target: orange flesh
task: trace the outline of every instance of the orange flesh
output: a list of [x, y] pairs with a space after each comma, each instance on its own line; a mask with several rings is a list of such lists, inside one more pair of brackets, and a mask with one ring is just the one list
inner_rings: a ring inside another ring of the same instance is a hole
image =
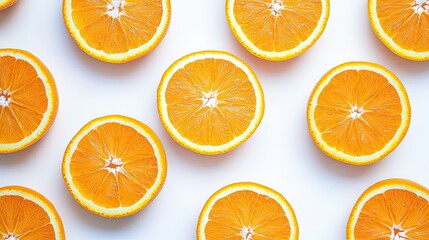
[[[250, 124], [255, 115], [256, 97], [254, 89], [245, 72], [230, 62], [225, 60], [210, 58], [189, 63], [183, 68], [176, 71], [171, 78], [166, 89], [166, 99], [168, 116], [171, 123], [179, 133], [183, 137], [199, 145], [209, 145], [218, 146], [229, 142], [244, 132]], [[204, 104], [204, 94], [216, 93], [217, 107], [211, 107], [209, 97], [206, 98], [207, 104]]]
[[28, 62], [17, 59], [11, 56], [2, 56], [0, 60], [0, 102], [8, 99], [10, 102], [5, 105], [0, 104], [0, 143], [6, 144], [15, 143], [20, 141], [34, 132], [36, 128], [40, 125], [43, 115], [47, 111], [48, 100], [46, 93], [45, 87], [42, 81], [38, 76], [36, 70]]
[[[374, 196], [364, 204], [356, 224], [355, 231], [355, 238], [358, 240], [391, 240], [393, 236], [397, 235], [397, 239], [429, 239], [429, 204], [427, 200], [418, 196], [414, 193], [406, 190], [392, 189]], [[399, 238], [401, 237], [408, 237], [406, 238]]]
[[[274, 200], [266, 195], [262, 195], [252, 191], [246, 190], [241, 190], [233, 193], [217, 201], [212, 208], [209, 214], [209, 220], [205, 228], [205, 235], [207, 240], [212, 240], [225, 239], [232, 240], [253, 239], [258, 240], [281, 239], [289, 239], [291, 232], [289, 221], [286, 216], [284, 211], [280, 205]], [[242, 238], [241, 232], [244, 227], [249, 227], [253, 230], [252, 238]]]
[[113, 0], [72, 0], [72, 17], [75, 25], [81, 36], [90, 47], [110, 54], [127, 52], [131, 49], [134, 49], [150, 41], [154, 35], [161, 21], [163, 10], [162, 5], [162, 1], [150, 0], [121, 0], [126, 4], [118, 8], [119, 17], [113, 17], [108, 15], [108, 5], [115, 1]]
[[43, 239], [55, 239], [55, 233], [48, 214], [37, 204], [20, 196], [4, 195], [6, 196], [0, 196], [0, 237], [4, 237], [13, 236], [20, 240]]
[[428, 4], [426, 10], [418, 14], [414, 8], [416, 1], [414, 0], [378, 0], [376, 10], [379, 21], [381, 26], [387, 35], [398, 45], [405, 49], [412, 50], [419, 52], [429, 51], [429, 6]]
[[80, 192], [86, 199], [90, 199], [96, 204], [108, 208], [127, 207], [133, 205], [144, 196], [149, 188], [154, 184], [158, 173], [157, 160], [155, 156], [154, 150], [148, 140], [133, 128], [116, 123], [107, 123], [90, 131], [79, 143], [71, 158], [70, 169], [73, 183]]
[[234, 4], [234, 14], [237, 22], [243, 32], [252, 43], [258, 48], [264, 51], [280, 52], [292, 49], [296, 47], [302, 42], [309, 38], [316, 27], [322, 13], [322, 2], [318, 0], [298, 1], [300, 0], [281, 1], [282, 8], [277, 16], [271, 12], [273, 0], [236, 0]]
[[[369, 155], [382, 149], [393, 137], [401, 124], [402, 118], [401, 116], [402, 108], [399, 96], [395, 88], [390, 84], [386, 78], [379, 74], [368, 70], [347, 70], [334, 76], [321, 93], [318, 100], [314, 116], [316, 125], [322, 135], [323, 140], [330, 146], [347, 154], [355, 156]], [[352, 114], [359, 114], [360, 107], [364, 111], [361, 116], [355, 118], [349, 116]], [[356, 106], [358, 110], [352, 113], [352, 109]]]

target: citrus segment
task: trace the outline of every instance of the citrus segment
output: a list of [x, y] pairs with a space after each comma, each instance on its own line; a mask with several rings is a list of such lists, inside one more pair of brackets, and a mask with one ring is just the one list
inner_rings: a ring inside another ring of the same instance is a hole
[[130, 61], [146, 54], [156, 47], [164, 36], [168, 27], [171, 13], [169, 0], [164, 0], [160, 1], [156, 0], [64, 0], [63, 5], [63, 10], [64, 20], [68, 30], [75, 41], [83, 51], [95, 58], [107, 62], [118, 63]]
[[399, 179], [389, 179], [376, 183], [365, 191], [358, 200], [351, 213], [347, 227], [347, 240], [353, 240], [366, 239], [364, 240], [379, 239], [393, 240], [400, 239], [429, 239], [429, 190], [422, 186], [409, 180]]
[[95, 119], [83, 127], [72, 140], [66, 150], [63, 162], [63, 176], [69, 190], [75, 199], [85, 208], [94, 213], [107, 217], [120, 217], [136, 213], [149, 203], [159, 192], [165, 180], [166, 172], [166, 157], [161, 143], [153, 131], [142, 123], [128, 117], [112, 115]]
[[8, 186], [0, 188], [0, 237], [3, 239], [20, 239], [24, 240], [37, 239], [44, 239], [48, 240], [53, 239], [65, 239], [64, 229], [60, 217], [52, 204], [45, 197], [31, 189], [19, 186]]
[[49, 71], [42, 62], [30, 53], [22, 50], [14, 49], [0, 49], [0, 121], [1, 125], [0, 132], [0, 153], [14, 152], [29, 146], [39, 140], [46, 132], [54, 120], [58, 106], [58, 95], [53, 77]]
[[174, 140], [183, 146], [196, 152], [207, 154], [218, 154], [231, 150], [247, 139], [256, 129], [262, 119], [264, 108], [264, 101], [262, 89], [256, 76], [253, 72], [245, 63], [229, 53], [214, 51], [206, 51], [191, 54], [179, 59], [168, 68], [164, 74], [158, 88], [158, 109], [162, 123]]
[[0, 10], [6, 9], [7, 8], [11, 6], [17, 2], [19, 0], [0, 0]]
[[228, 23], [235, 36], [243, 46], [253, 54], [261, 58], [269, 60], [278, 61], [285, 60], [297, 56], [306, 50], [314, 44], [323, 32], [326, 26], [329, 14], [329, 0], [323, 0], [299, 1], [271, 0], [226, 0], [226, 15]]
[[307, 111], [307, 117], [310, 133], [313, 139], [323, 152], [335, 159], [348, 163], [359, 165], [372, 163], [382, 158], [394, 149], [403, 138], [407, 131], [410, 121], [410, 105], [407, 94], [401, 82], [392, 72], [377, 64], [362, 62], [350, 62], [338, 66], [325, 74], [316, 86], [310, 98]]
[[295, 214], [291, 206], [283, 196], [277, 192], [267, 187], [254, 183], [237, 183], [226, 186], [214, 193], [207, 201], [199, 217], [197, 229], [197, 240], [231, 239], [242, 240], [259, 239], [298, 239], [298, 226]]
[[418, 61], [429, 60], [429, 0], [369, 0], [368, 3], [369, 16], [372, 28], [380, 40], [392, 51], [399, 56], [409, 59]]

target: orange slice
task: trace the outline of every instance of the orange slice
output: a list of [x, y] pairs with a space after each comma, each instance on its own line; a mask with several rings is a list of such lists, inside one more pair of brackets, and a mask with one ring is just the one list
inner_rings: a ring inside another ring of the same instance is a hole
[[347, 240], [390, 240], [413, 239], [417, 240], [429, 239], [429, 190], [426, 188], [412, 181], [401, 179], [389, 179], [377, 183], [370, 187], [360, 196], [351, 213], [347, 226]]
[[30, 53], [22, 50], [14, 49], [0, 49], [0, 149], [0, 153], [6, 153], [18, 151], [29, 146], [39, 140], [46, 132], [53, 122], [58, 108], [58, 94], [54, 80], [50, 72], [40, 60]]
[[356, 165], [370, 164], [381, 159], [389, 153], [401, 142], [409, 127], [411, 110], [407, 94], [401, 82], [395, 75], [385, 68], [377, 64], [365, 62], [349, 62], [335, 67], [323, 76], [313, 91], [308, 104], [307, 115], [308, 126], [313, 140], [324, 153], [337, 160]]
[[17, 0], [0, 0], [0, 10], [6, 9], [7, 8], [11, 6], [17, 2]]
[[219, 154], [232, 150], [251, 136], [261, 121], [264, 110], [264, 101], [263, 92], [257, 77], [247, 64], [229, 53], [216, 51], [204, 51], [190, 54], [179, 59], [168, 68], [164, 74], [158, 88], [158, 110], [162, 123], [173, 139], [181, 145], [193, 151], [204, 154]]
[[152, 201], [161, 189], [165, 181], [167, 166], [165, 153], [161, 142], [152, 130], [143, 123], [128, 117], [115, 115], [94, 119], [84, 126], [71, 141], [67, 148], [64, 156], [62, 169], [64, 180], [71, 194], [80, 205], [91, 212], [106, 217], [121, 217], [133, 214], [139, 211]]
[[8, 186], [0, 188], [0, 238], [6, 240], [32, 240], [30, 239], [56, 240], [65, 239], [65, 235], [62, 221], [55, 208], [48, 199], [33, 190], [19, 186]]
[[309, 0], [305, 1], [293, 0], [226, 0], [226, 15], [228, 23], [233, 33], [240, 43], [251, 53], [260, 58], [273, 61], [280, 61], [292, 58], [299, 55], [312, 46], [322, 34], [326, 26], [330, 11], [329, 0]]
[[229, 185], [215, 192], [208, 200], [204, 206], [198, 220], [197, 235], [197, 240], [213, 240], [228, 239], [233, 240], [270, 239], [297, 240], [299, 234], [298, 223], [293, 208], [281, 194], [270, 188], [255, 183], [243, 182]]
[[95, 58], [106, 62], [115, 63], [120, 63], [127, 62], [142, 56], [148, 53], [156, 47], [165, 35], [169, 25], [171, 13], [170, 0], [63, 0], [63, 15], [66, 27], [74, 40], [84, 52]]
[[368, 8], [370, 23], [376, 35], [391, 51], [400, 56], [411, 60], [420, 61], [429, 60], [429, 0], [368, 0]]

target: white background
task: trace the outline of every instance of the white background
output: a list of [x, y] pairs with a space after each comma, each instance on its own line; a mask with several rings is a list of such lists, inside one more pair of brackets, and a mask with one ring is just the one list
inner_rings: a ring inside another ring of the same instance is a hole
[[[291, 60], [277, 63], [261, 60], [248, 53], [234, 38], [225, 19], [224, 0], [171, 0], [172, 16], [170, 26], [165, 38], [155, 50], [140, 59], [121, 65], [113, 65], [93, 59], [80, 50], [68, 34], [62, 19], [62, 0], [20, 0], [16, 5], [0, 13], [0, 48], [18, 48], [28, 50], [41, 59], [50, 70], [56, 81], [60, 99], [59, 109], [55, 122], [46, 135], [34, 145], [17, 153], [0, 155], [0, 185], [20, 185], [29, 187], [45, 195], [56, 207], [63, 221], [68, 239], [146, 239], [157, 240], [174, 239], [183, 240], [194, 239], [198, 216], [206, 200], [212, 193], [225, 185], [240, 181], [254, 181], [270, 187], [282, 193], [294, 208], [298, 219], [301, 239], [345, 239], [345, 230], [349, 214], [356, 200], [365, 189], [379, 180], [395, 177], [406, 178], [429, 187], [429, 153], [428, 149], [429, 123], [429, 63], [408, 61], [391, 53], [373, 34], [367, 15], [367, 0], [331, 0], [331, 10], [327, 28], [316, 44], [303, 54]], [[207, 49], [229, 51], [246, 61], [258, 75], [264, 90], [266, 103], [265, 114], [261, 124], [249, 140], [231, 152], [217, 156], [203, 156], [183, 148], [174, 142], [161, 125], [157, 112], [156, 89], [163, 73], [173, 61], [186, 54]], [[306, 116], [307, 101], [314, 86], [323, 74], [340, 63], [357, 60], [369, 61], [382, 64], [394, 72], [403, 82], [408, 92], [412, 108], [412, 118], [408, 133], [401, 144], [382, 161], [368, 166], [360, 167], [340, 163], [325, 156], [312, 141], [307, 129]], [[166, 150], [168, 161], [168, 173], [164, 187], [156, 199], [147, 207], [135, 215], [119, 219], [105, 219], [86, 211], [75, 202], [65, 187], [61, 173], [62, 157], [67, 144], [82, 126], [94, 118], [110, 114], [123, 114], [137, 119], [149, 125], [159, 136]]]

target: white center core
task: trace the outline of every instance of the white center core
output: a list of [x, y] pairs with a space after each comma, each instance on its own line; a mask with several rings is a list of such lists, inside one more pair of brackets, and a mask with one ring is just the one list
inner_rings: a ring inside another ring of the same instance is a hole
[[252, 239], [252, 237], [253, 233], [254, 233], [252, 228], [248, 227], [243, 227], [240, 233], [240, 234], [242, 238], [242, 240], [248, 240]]
[[218, 104], [217, 97], [217, 93], [215, 92], [210, 92], [208, 93], [203, 93], [203, 97], [202, 99], [203, 103], [203, 107], [210, 107], [210, 109], [216, 108]]
[[124, 165], [121, 160], [120, 158], [112, 157], [109, 158], [111, 159], [107, 159], [106, 161], [105, 170], [106, 168], [109, 172], [114, 174], [114, 175], [118, 174], [116, 173], [124, 170], [123, 169], [122, 166]]
[[3, 239], [8, 240], [20, 240], [18, 238], [13, 235], [8, 235], [3, 237], [6, 237]]
[[125, 1], [123, 0], [112, 0], [110, 4], [107, 5], [107, 13], [110, 17], [115, 18], [119, 18], [119, 16], [123, 14], [122, 11], [123, 11], [123, 7], [125, 3]]
[[420, 14], [424, 12], [425, 12], [429, 13], [429, 0], [415, 0], [415, 4], [411, 7], [415, 10], [416, 13]]
[[416, 4], [421, 5], [426, 2], [428, 1], [426, 0], [415, 0]]
[[276, 16], [277, 16], [281, 13], [280, 12], [283, 8], [283, 7], [280, 0], [277, 0], [271, 4], [270, 9], [272, 14]]
[[363, 113], [365, 112], [363, 108], [358, 108], [357, 106], [353, 106], [350, 112], [349, 117], [353, 118], [353, 119], [357, 118], [361, 118]]
[[4, 107], [8, 106], [11, 101], [11, 95], [6, 91], [4, 91], [0, 90], [0, 106]]

